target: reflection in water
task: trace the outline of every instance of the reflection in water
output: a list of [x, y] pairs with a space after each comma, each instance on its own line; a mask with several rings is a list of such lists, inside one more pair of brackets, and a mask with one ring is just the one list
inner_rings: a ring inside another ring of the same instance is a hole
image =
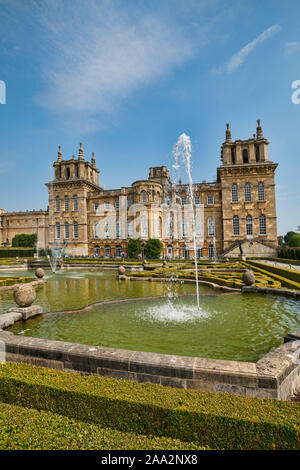
[[[260, 296], [255, 294], [239, 295], [220, 295], [208, 287], [200, 287], [200, 311], [195, 306], [195, 297], [189, 294], [195, 294], [195, 285], [191, 284], [140, 281], [132, 282], [120, 282], [115, 279], [116, 271], [92, 272], [87, 273], [66, 271], [54, 276], [48, 275], [48, 283], [37, 288], [37, 303], [41, 305], [45, 311], [52, 311], [79, 308], [92, 303], [106, 300], [165, 295], [165, 299], [155, 299], [98, 306], [92, 306], [89, 310], [67, 314], [51, 314], [15, 324], [11, 330], [17, 334], [103, 346], [162, 353], [236, 360], [254, 361], [282, 342], [285, 335], [290, 331], [300, 329], [300, 314], [299, 301], [277, 296]], [[0, 294], [0, 308], [2, 313], [14, 304], [11, 291]]]

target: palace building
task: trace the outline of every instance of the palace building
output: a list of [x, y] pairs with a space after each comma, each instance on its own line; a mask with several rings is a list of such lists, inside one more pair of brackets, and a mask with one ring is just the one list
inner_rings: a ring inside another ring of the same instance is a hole
[[[19, 212], [0, 211], [0, 242], [2, 246], [10, 246], [15, 235], [20, 233], [37, 234], [39, 248], [46, 249], [54, 244], [67, 246], [66, 253], [70, 256], [92, 256], [117, 257], [127, 252], [128, 238], [139, 238], [142, 245], [150, 238], [160, 238], [164, 247], [162, 256], [172, 258], [186, 258], [194, 256], [194, 246], [191, 234], [195, 230], [197, 255], [204, 258], [217, 256], [236, 257], [242, 252], [246, 256], [275, 256], [277, 252], [277, 241], [275, 187], [274, 177], [277, 164], [268, 159], [268, 141], [263, 135], [260, 121], [257, 121], [256, 133], [248, 140], [232, 140], [228, 123], [225, 135], [225, 141], [221, 147], [221, 163], [217, 170], [216, 182], [193, 183], [194, 198], [191, 205], [188, 184], [172, 183], [168, 169], [164, 166], [150, 168], [148, 178], [136, 181], [129, 187], [107, 190], [101, 186], [94, 153], [89, 161], [85, 158], [83, 147], [80, 143], [78, 158], [63, 158], [60, 146], [54, 166], [54, 179], [46, 184], [49, 194], [49, 205], [47, 210]], [[193, 206], [194, 222], [191, 217]]]

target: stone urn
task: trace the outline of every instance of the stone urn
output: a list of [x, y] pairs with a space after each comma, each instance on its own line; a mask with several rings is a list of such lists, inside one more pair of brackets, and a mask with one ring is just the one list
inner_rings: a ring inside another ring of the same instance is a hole
[[124, 266], [119, 266], [118, 271], [118, 272], [120, 276], [125, 275], [126, 270]]
[[34, 288], [30, 285], [18, 285], [14, 290], [13, 294], [15, 302], [16, 302], [18, 306], [23, 308], [26, 307], [30, 307], [33, 303], [36, 297], [36, 293]]
[[245, 285], [250, 286], [254, 284], [255, 282], [255, 276], [252, 270], [247, 269], [243, 274], [242, 279]]
[[42, 279], [45, 275], [45, 273], [43, 269], [41, 268], [37, 268], [35, 272], [35, 274], [38, 279]]

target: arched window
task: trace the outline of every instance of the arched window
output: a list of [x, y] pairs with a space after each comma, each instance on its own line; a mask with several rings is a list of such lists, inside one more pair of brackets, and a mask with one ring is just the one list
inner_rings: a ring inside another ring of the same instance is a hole
[[239, 220], [239, 216], [235, 215], [234, 217], [233, 215], [233, 235], [240, 235], [240, 229]]
[[182, 257], [186, 259], [189, 259], [189, 248], [187, 246], [183, 246], [182, 249]]
[[212, 244], [210, 244], [208, 248], [208, 254], [209, 258], [214, 258], [215, 251], [214, 249], [214, 245]]
[[246, 218], [246, 235], [253, 235], [253, 224], [252, 217], [251, 215], [247, 215]]
[[58, 196], [55, 198], [55, 209], [56, 211], [60, 211], [60, 200]]
[[247, 182], [246, 184], [245, 182], [245, 188], [244, 186], [245, 194], [245, 202], [251, 202], [252, 198], [251, 193], [251, 184]]
[[242, 153], [243, 159], [243, 163], [248, 163], [249, 160], [248, 155], [248, 150], [246, 149], [244, 149]]
[[232, 202], [238, 202], [238, 187], [236, 183], [233, 183], [232, 186]]
[[69, 239], [69, 223], [67, 222], [65, 222], [65, 239]]
[[209, 217], [208, 220], [208, 236], [214, 236], [215, 234], [215, 224], [214, 219], [213, 217]]
[[147, 202], [147, 195], [146, 191], [142, 191], [142, 202], [145, 203]]
[[105, 248], [105, 257], [110, 257], [111, 255], [111, 250], [110, 246], [106, 245]]
[[56, 222], [56, 239], [60, 239], [60, 223], [58, 222]]
[[70, 179], [70, 169], [68, 166], [66, 169], [66, 179]]
[[94, 255], [97, 257], [101, 256], [100, 255], [100, 248], [97, 244], [94, 248]]
[[199, 259], [203, 257], [203, 249], [202, 247], [198, 247], [197, 250], [197, 259]]
[[75, 176], [78, 177], [79, 177], [79, 168], [77, 164], [75, 167]]
[[266, 216], [263, 214], [261, 214], [259, 218], [260, 235], [265, 235], [267, 233], [266, 222]]
[[73, 210], [76, 211], [78, 210], [78, 199], [77, 195], [74, 195], [73, 198]]
[[67, 195], [64, 197], [64, 207], [65, 211], [68, 211], [69, 209], [69, 199]]
[[122, 247], [119, 245], [117, 245], [115, 249], [115, 256], [117, 257], [121, 257], [122, 251]]
[[265, 195], [264, 182], [259, 182], [258, 185], [258, 200], [260, 201], [264, 201], [265, 199]]
[[75, 221], [73, 225], [74, 237], [76, 239], [78, 239], [78, 222]]

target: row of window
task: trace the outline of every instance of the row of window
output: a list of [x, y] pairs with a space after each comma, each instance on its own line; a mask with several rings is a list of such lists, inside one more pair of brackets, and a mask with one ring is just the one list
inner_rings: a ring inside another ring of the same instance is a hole
[[[260, 235], [266, 235], [267, 233], [266, 220], [266, 216], [262, 213], [259, 218], [259, 231]], [[233, 235], [236, 236], [240, 235], [240, 220], [238, 215], [234, 215], [236, 216], [233, 216]], [[251, 215], [247, 215], [246, 218], [246, 234], [249, 235], [253, 235], [253, 220]]]
[[[59, 197], [58, 195], [55, 199], [55, 211], [59, 212], [61, 207], [61, 202]], [[78, 210], [78, 199], [77, 195], [74, 195], [73, 198], [73, 210], [76, 211]], [[65, 211], [69, 211], [69, 198], [70, 197], [66, 196], [64, 198], [64, 209]]]
[[[69, 239], [70, 237], [70, 225], [73, 225], [73, 237], [74, 239], [78, 239], [78, 222], [74, 222], [73, 224], [68, 224], [70, 223], [66, 222], [64, 224], [64, 239]], [[61, 224], [58, 222], [56, 222], [56, 239], [60, 239], [61, 237]]]
[[[244, 187], [244, 192], [245, 202], [251, 202], [252, 200], [252, 191], [251, 184], [247, 182]], [[257, 191], [258, 201], [265, 201], [265, 191], [264, 184], [263, 182], [259, 182], [257, 187]], [[238, 202], [239, 200], [238, 186], [235, 182], [232, 185], [232, 202]]]

